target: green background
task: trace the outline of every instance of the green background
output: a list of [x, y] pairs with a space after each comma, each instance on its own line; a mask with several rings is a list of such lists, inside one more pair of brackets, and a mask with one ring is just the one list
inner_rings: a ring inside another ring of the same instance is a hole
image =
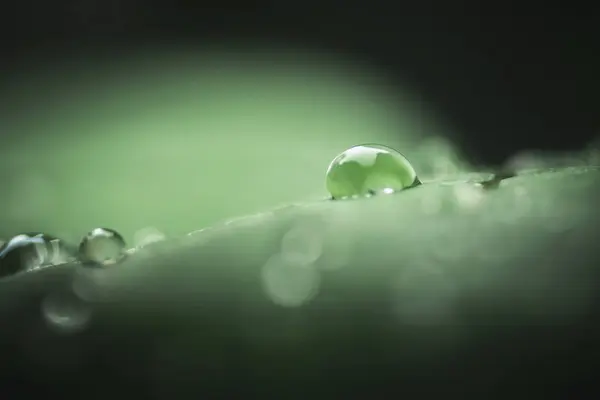
[[90, 229], [103, 225], [121, 231], [130, 242], [136, 230], [151, 226], [169, 235], [180, 235], [230, 217], [252, 213], [294, 201], [326, 198], [325, 172], [330, 161], [348, 147], [368, 141], [396, 147], [411, 160], [422, 178], [456, 171], [459, 162], [445, 138], [450, 132], [427, 104], [408, 84], [401, 87], [370, 67], [329, 55], [279, 49], [237, 49], [216, 47], [208, 49], [154, 49], [119, 55], [91, 51], [56, 62], [46, 61], [15, 76], [5, 89], [0, 114], [4, 140], [0, 147], [1, 193], [0, 236], [8, 237], [20, 231], [46, 231], [73, 241]]

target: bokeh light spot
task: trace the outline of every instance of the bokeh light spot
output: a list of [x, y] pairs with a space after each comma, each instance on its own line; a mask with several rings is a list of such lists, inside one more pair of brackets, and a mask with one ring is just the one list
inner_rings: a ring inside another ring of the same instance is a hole
[[323, 233], [318, 225], [311, 226], [308, 224], [303, 224], [294, 227], [283, 236], [281, 243], [281, 256], [284, 261], [294, 264], [305, 265], [314, 263], [321, 255], [323, 251]]
[[318, 293], [320, 285], [321, 279], [319, 272], [311, 265], [296, 264], [286, 261], [278, 254], [271, 257], [264, 265], [261, 270], [263, 287], [268, 297], [275, 303], [281, 306], [288, 307], [296, 307], [301, 306], [311, 301]]
[[55, 292], [46, 296], [42, 301], [41, 307], [42, 315], [48, 326], [59, 333], [68, 334], [72, 334], [82, 332], [88, 325], [92, 316], [92, 311], [91, 307], [72, 293], [66, 292]]

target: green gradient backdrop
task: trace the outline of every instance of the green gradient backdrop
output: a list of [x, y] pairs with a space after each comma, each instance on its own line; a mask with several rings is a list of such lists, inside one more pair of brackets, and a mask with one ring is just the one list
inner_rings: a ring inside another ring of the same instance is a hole
[[439, 156], [432, 164], [432, 146], [423, 144], [422, 139], [448, 135], [416, 94], [400, 93], [377, 71], [323, 54], [279, 49], [245, 50], [215, 46], [209, 49], [148, 49], [122, 57], [94, 52], [58, 63], [46, 61], [14, 78], [3, 94], [0, 124], [5, 137], [0, 153], [2, 173], [0, 235], [5, 237], [24, 230], [43, 230], [75, 240], [93, 226], [107, 226], [122, 231], [129, 240], [137, 229], [153, 225], [169, 235], [182, 234], [229, 217], [251, 213], [285, 203], [325, 197], [324, 174], [329, 162], [343, 149], [362, 142], [379, 142], [402, 150], [423, 175], [438, 167], [441, 149], [436, 144], [433, 152]]

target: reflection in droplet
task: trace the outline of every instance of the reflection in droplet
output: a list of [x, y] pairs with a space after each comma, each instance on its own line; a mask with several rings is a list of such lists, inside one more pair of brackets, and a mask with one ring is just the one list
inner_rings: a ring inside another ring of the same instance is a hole
[[74, 256], [74, 252], [71, 247], [61, 240], [51, 235], [37, 232], [29, 232], [31, 233], [17, 235], [9, 240], [4, 246], [0, 248], [0, 276], [8, 276], [25, 271], [31, 271], [64, 263], [73, 260]]
[[124, 239], [119, 233], [114, 230], [106, 228], [96, 228], [87, 234], [82, 240], [79, 246], [79, 253], [81, 261], [85, 264], [97, 266], [107, 266], [117, 264], [124, 260], [125, 256], [126, 244]]
[[281, 257], [287, 262], [295, 264], [305, 265], [313, 263], [321, 256], [323, 249], [323, 241], [322, 232], [319, 225], [310, 226], [307, 224], [293, 228], [284, 235], [281, 242]]
[[134, 237], [134, 246], [138, 248], [144, 247], [151, 244], [163, 241], [166, 239], [166, 235], [157, 229], [153, 227], [146, 227], [135, 232]]
[[288, 262], [279, 255], [275, 255], [269, 259], [262, 269], [262, 281], [265, 292], [272, 301], [277, 304], [286, 307], [298, 307], [311, 301], [318, 292], [321, 278], [319, 273], [312, 265], [301, 265]]
[[330, 163], [326, 175], [326, 186], [333, 199], [342, 199], [354, 196], [362, 197], [368, 194], [391, 193], [419, 185], [420, 182], [413, 167], [405, 157], [395, 150], [384, 146], [372, 144], [353, 146], [340, 154]]
[[91, 307], [72, 293], [68, 292], [55, 292], [45, 297], [42, 301], [41, 307], [42, 315], [47, 324], [53, 329], [61, 333], [67, 334], [71, 334], [80, 332], [86, 328], [91, 319], [92, 313]]

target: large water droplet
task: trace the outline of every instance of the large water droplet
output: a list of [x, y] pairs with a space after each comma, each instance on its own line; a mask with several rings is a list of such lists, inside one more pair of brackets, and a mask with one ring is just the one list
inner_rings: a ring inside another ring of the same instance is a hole
[[18, 235], [12, 238], [7, 242], [0, 246], [0, 276], [9, 276], [20, 272], [38, 269], [44, 267], [63, 263], [69, 261], [74, 258], [75, 250], [63, 241], [53, 236], [42, 233], [28, 233]]
[[79, 247], [79, 254], [81, 261], [85, 264], [96, 266], [107, 266], [117, 264], [125, 258], [126, 252], [126, 243], [122, 236], [116, 231], [106, 228], [96, 228], [87, 234], [82, 240]]
[[384, 146], [372, 144], [355, 146], [338, 155], [330, 164], [326, 176], [326, 186], [333, 199], [352, 198], [358, 196], [366, 196], [376, 194], [388, 194], [418, 185], [420, 182], [413, 167], [405, 157], [395, 150]]

